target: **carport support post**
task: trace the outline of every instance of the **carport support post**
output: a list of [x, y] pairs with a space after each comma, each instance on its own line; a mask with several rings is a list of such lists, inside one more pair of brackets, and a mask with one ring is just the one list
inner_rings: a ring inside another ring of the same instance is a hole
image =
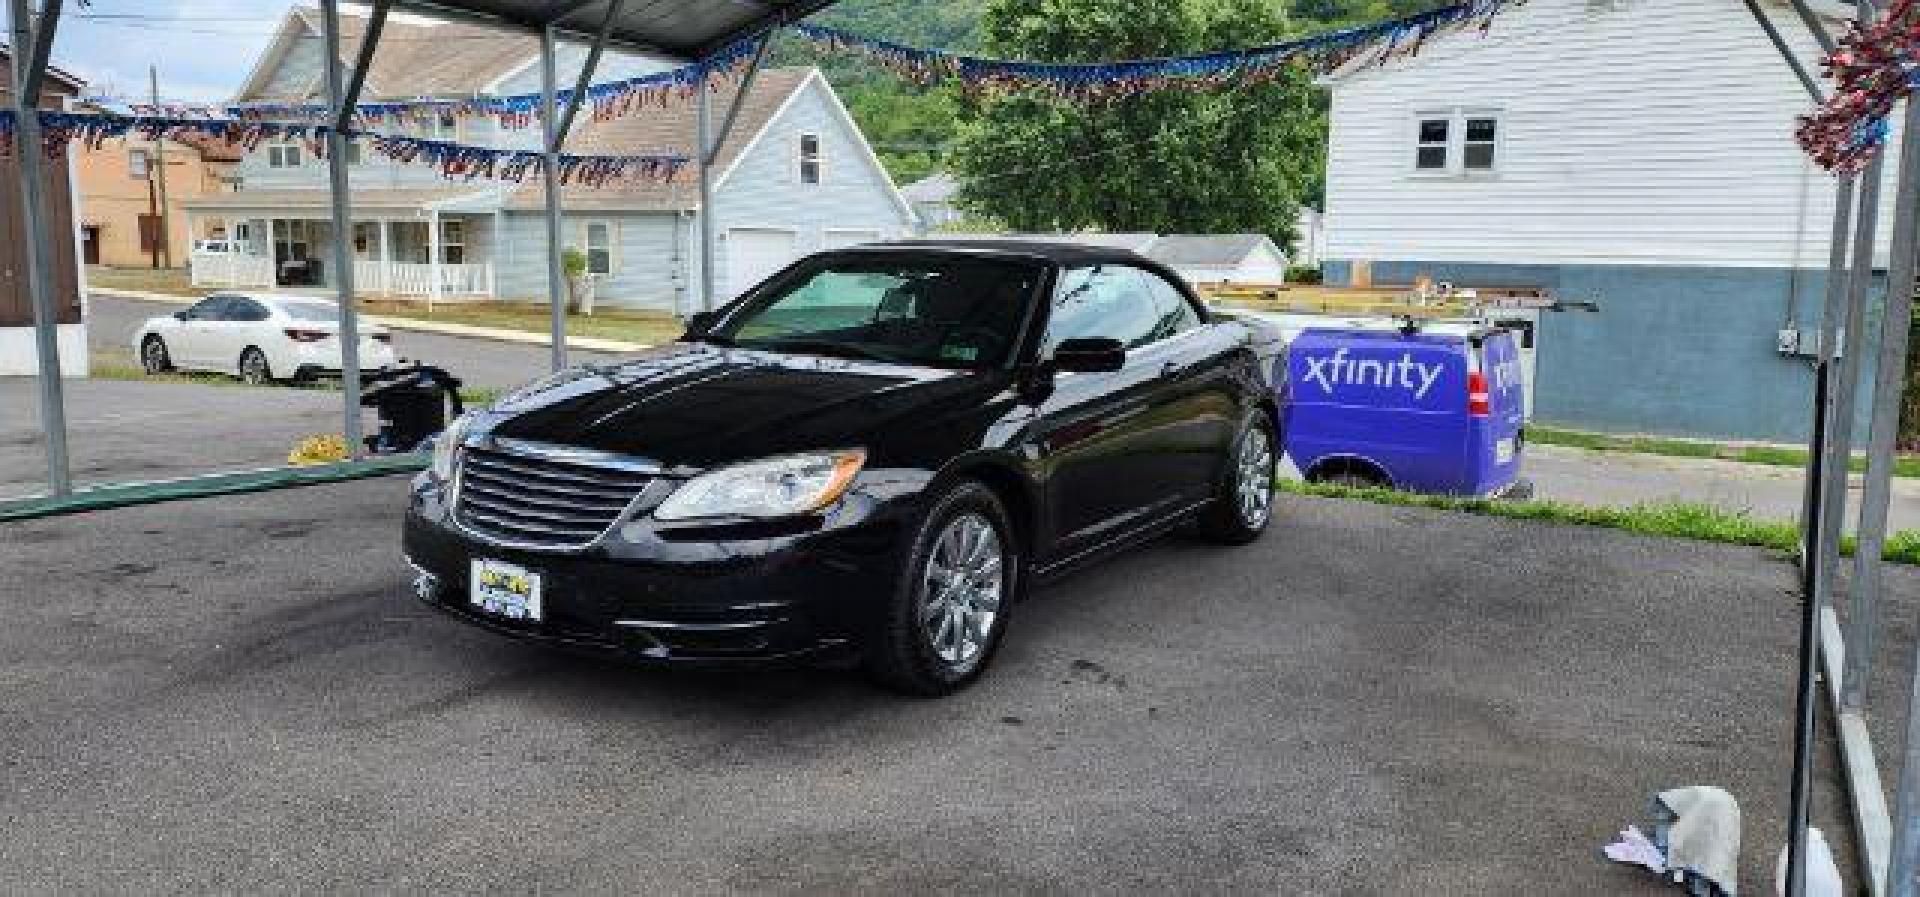
[[709, 151], [711, 131], [710, 89], [704, 76], [698, 90], [696, 105], [696, 162], [698, 175], [700, 264], [701, 268], [699, 310], [710, 311], [714, 308], [715, 276], [715, 238], [712, 202], [711, 166], [712, 155]]
[[[1887, 300], [1876, 379], [1866, 490], [1863, 498], [1857, 566], [1852, 588], [1856, 599], [1865, 599], [1869, 625], [1879, 587], [1893, 453], [1901, 410], [1918, 251], [1920, 247], [1920, 138], [1920, 102], [1909, 97], [1904, 124], [1896, 216], [1892, 242]], [[1895, 794], [1888, 883], [1891, 895], [1914, 897], [1920, 889], [1920, 757], [1920, 666], [1915, 667], [1907, 698], [1909, 702], [1903, 761]], [[1850, 692], [1858, 683], [1862, 705], [1871, 641], [1849, 643], [1846, 683]]]
[[28, 244], [28, 282], [34, 318], [41, 418], [46, 440], [46, 461], [49, 492], [56, 497], [72, 493], [58, 336], [59, 311], [53, 289], [50, 238], [42, 214], [44, 207], [43, 143], [38, 115], [40, 87], [44, 80], [49, 49], [56, 31], [62, 5], [61, 0], [48, 0], [36, 26], [27, 0], [9, 0], [12, 23], [13, 97], [16, 116], [16, 157], [21, 186], [24, 234]]
[[1846, 664], [1841, 703], [1846, 710], [1865, 711], [1866, 691], [1872, 661], [1883, 549], [1890, 498], [1890, 470], [1901, 410], [1916, 263], [1915, 249], [1920, 233], [1920, 141], [1910, 137], [1920, 133], [1920, 104], [1910, 100], [1905, 103], [1897, 182], [1886, 299], [1872, 398], [1866, 479], [1858, 523], [1859, 541], [1850, 582]]
[[365, 454], [361, 409], [361, 371], [352, 250], [352, 228], [346, 129], [351, 121], [368, 68], [383, 29], [391, 0], [375, 0], [356, 58], [351, 84], [346, 83], [340, 53], [339, 0], [322, 0], [325, 75], [328, 100], [332, 113], [325, 137], [330, 188], [333, 260], [339, 309], [344, 407], [344, 436], [350, 456], [357, 459]]
[[[1868, 290], [1873, 277], [1884, 155], [1875, 155], [1858, 179], [1858, 206], [1852, 238], [1852, 258], [1845, 283], [1844, 304], [1834, 302], [1834, 284], [1830, 283], [1823, 317], [1821, 355], [1835, 365], [1827, 413], [1825, 474], [1828, 480], [1823, 492], [1822, 526], [1816, 546], [1821, 556], [1821, 567], [1830, 573], [1817, 580], [1815, 599], [1821, 607], [1831, 606], [1833, 578], [1830, 572], [1839, 568], [1840, 541], [1844, 528], [1855, 403], [1867, 320]], [[1859, 0], [1858, 21], [1871, 22], [1875, 8], [1870, 0]], [[1835, 338], [1843, 341], [1836, 361], [1834, 349]]]
[[543, 156], [550, 306], [551, 365], [555, 372], [566, 367], [564, 247], [562, 241], [560, 181], [558, 172], [559, 148], [557, 137], [558, 116], [555, 59], [556, 36], [554, 28], [550, 25], [543, 29], [541, 46]]

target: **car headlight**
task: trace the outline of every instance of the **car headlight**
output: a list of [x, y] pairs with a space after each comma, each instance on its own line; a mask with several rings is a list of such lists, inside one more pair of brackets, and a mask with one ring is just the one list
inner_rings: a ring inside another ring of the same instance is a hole
[[805, 514], [829, 506], [843, 495], [867, 459], [864, 450], [853, 449], [779, 457], [744, 463], [701, 474], [682, 485], [653, 512], [656, 519], [667, 520], [726, 517], [774, 518]]
[[460, 445], [464, 440], [472, 420], [472, 415], [464, 414], [453, 420], [439, 436], [435, 437], [430, 469], [434, 476], [443, 482], [451, 480]]

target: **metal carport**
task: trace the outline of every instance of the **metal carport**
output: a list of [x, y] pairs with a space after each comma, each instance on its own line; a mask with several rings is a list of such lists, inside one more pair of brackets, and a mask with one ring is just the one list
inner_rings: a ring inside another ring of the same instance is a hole
[[[556, 161], [604, 51], [608, 46], [694, 64], [739, 41], [759, 40], [743, 86], [716, 129], [710, 110], [710, 90], [697, 91], [699, 134], [696, 147], [701, 197], [702, 307], [713, 302], [713, 232], [709, 208], [711, 163], [733, 124], [775, 29], [829, 6], [834, 0], [736, 0], [730, 3], [693, 0], [371, 0], [366, 34], [351, 67], [340, 60], [339, 0], [319, 0], [325, 27], [328, 164], [331, 188], [331, 219], [337, 232], [351, 220], [349, 168], [344, 162], [345, 129], [349, 126], [388, 15], [395, 9], [494, 24], [502, 28], [534, 31], [542, 36], [544, 168], [553, 368], [565, 366], [565, 284], [561, 255], [561, 196]], [[20, 155], [29, 263], [28, 279], [35, 320], [42, 422], [46, 438], [48, 497], [59, 502], [73, 495], [53, 303], [51, 237], [41, 223], [40, 154], [24, 150]], [[36, 16], [29, 0], [10, 0], [14, 68], [14, 104], [19, 123], [19, 147], [39, 147], [41, 140], [34, 105], [47, 72], [51, 47], [63, 12], [64, 0], [44, 0]], [[362, 451], [357, 315], [352, 304], [355, 288], [348, 243], [336, 240], [332, 264], [337, 272], [343, 358], [344, 434], [357, 459]], [[564, 37], [586, 41], [591, 48], [575, 85], [564, 94], [556, 82], [556, 46]]]

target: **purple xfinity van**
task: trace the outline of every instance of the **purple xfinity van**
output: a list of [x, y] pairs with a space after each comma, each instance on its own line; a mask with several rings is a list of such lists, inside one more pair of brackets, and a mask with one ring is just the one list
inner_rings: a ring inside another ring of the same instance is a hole
[[1286, 411], [1285, 439], [1288, 456], [1309, 481], [1388, 487], [1420, 492], [1477, 496], [1514, 495], [1527, 491], [1519, 476], [1523, 448], [1524, 392], [1521, 363], [1512, 333], [1498, 328], [1476, 328], [1463, 332], [1423, 332], [1413, 329], [1309, 329], [1299, 332], [1288, 352], [1292, 396]]

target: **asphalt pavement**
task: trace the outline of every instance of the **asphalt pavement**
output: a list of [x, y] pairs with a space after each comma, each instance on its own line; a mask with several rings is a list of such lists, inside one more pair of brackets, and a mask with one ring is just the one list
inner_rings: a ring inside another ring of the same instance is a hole
[[[550, 348], [541, 345], [515, 344], [410, 331], [394, 330], [394, 345], [398, 356], [443, 367], [457, 375], [468, 386], [510, 389], [550, 372]], [[130, 357], [132, 336], [147, 319], [172, 313], [176, 306], [156, 302], [113, 297], [95, 293], [89, 299], [89, 345]], [[585, 362], [603, 362], [618, 359], [617, 355], [572, 351], [569, 360]]]
[[[1588, 529], [1329, 500], [1289, 499], [1263, 542], [1234, 550], [1174, 538], [1083, 573], [1018, 605], [999, 663], [976, 687], [946, 700], [904, 700], [830, 669], [729, 675], [651, 673], [556, 654], [466, 627], [415, 604], [397, 542], [404, 482], [388, 479], [0, 526], [0, 569], [31, 572], [0, 579], [0, 892], [504, 891], [905, 893], [1672, 894], [1653, 877], [1604, 862], [1598, 849], [1629, 821], [1644, 824], [1650, 794], [1680, 784], [1722, 784], [1743, 804], [1743, 891], [1768, 893], [1785, 810], [1796, 616], [1791, 567], [1769, 552]], [[1815, 816], [1844, 853], [1851, 848], [1830, 738], [1824, 732]], [[1903, 568], [1890, 573], [1889, 658], [1911, 651], [1917, 579]], [[1882, 745], [1900, 725], [1896, 664], [1884, 663]]]

